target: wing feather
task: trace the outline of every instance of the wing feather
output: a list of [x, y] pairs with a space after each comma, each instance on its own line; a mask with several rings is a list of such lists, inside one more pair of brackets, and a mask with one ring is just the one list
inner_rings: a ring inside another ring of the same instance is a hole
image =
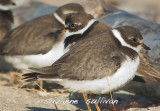
[[55, 19], [52, 14], [50, 14], [38, 18], [31, 21], [27, 22], [24, 24], [11, 31], [10, 33], [6, 35], [2, 41], [0, 43], [0, 54], [3, 55], [27, 55], [40, 54], [44, 54], [48, 52], [53, 46], [53, 45], [57, 39], [54, 37], [47, 36], [50, 32], [54, 32], [63, 26], [58, 23], [56, 25]]
[[[49, 75], [55, 77], [56, 74], [57, 78], [64, 79], [66, 78], [69, 79], [85, 80], [88, 79], [88, 80], [97, 79], [97, 75], [100, 77], [104, 77], [107, 73], [107, 75], [111, 75], [120, 67], [121, 63], [120, 55], [121, 56], [122, 56], [119, 52], [118, 47], [119, 46], [115, 45], [112, 34], [113, 33], [106, 33], [102, 33], [95, 35], [87, 37], [86, 38], [79, 41], [74, 45], [72, 49], [58, 60], [51, 66], [38, 69], [32, 68], [31, 67], [32, 70], [41, 74], [42, 75], [38, 77], [42, 77], [43, 74], [43, 78], [47, 77], [49, 73]], [[87, 77], [86, 75], [87, 73]]]

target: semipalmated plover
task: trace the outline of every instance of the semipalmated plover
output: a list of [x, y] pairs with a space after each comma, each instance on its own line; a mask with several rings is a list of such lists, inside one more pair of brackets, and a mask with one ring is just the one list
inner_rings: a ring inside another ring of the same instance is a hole
[[[114, 35], [124, 44], [127, 46], [123, 40], [119, 32], [117, 31], [119, 31], [124, 35], [124, 39], [131, 44], [132, 48], [138, 52], [139, 52], [140, 48], [138, 49], [134, 47], [140, 46], [140, 44], [133, 45], [136, 44], [133, 42], [143, 42], [138, 40], [142, 39], [141, 35], [138, 30], [135, 29], [131, 27], [119, 28], [117, 29], [119, 30], [113, 30], [113, 32], [103, 33], [108, 31], [112, 29], [96, 21], [91, 15], [84, 13], [78, 13], [76, 14], [72, 14], [67, 16], [66, 21], [66, 34], [67, 38], [65, 41], [65, 46], [70, 48], [70, 44], [74, 44], [76, 41], [75, 45], [72, 45], [71, 51], [70, 51], [61, 58], [67, 58], [67, 60], [65, 59], [60, 59], [54, 64], [52, 66], [40, 69], [34, 69], [32, 70], [39, 72], [37, 73], [32, 73], [24, 75], [28, 81], [32, 81], [38, 79], [39, 75], [39, 73], [43, 73], [44, 72], [46, 74], [40, 74], [40, 78], [51, 79], [54, 81], [58, 82], [59, 84], [63, 85], [69, 81], [72, 81], [68, 83], [71, 85], [71, 82], [78, 84], [84, 83], [81, 87], [85, 84], [85, 82], [94, 81], [99, 82], [101, 81], [101, 79], [105, 81], [106, 80], [104, 74], [102, 74], [98, 75], [98, 71], [102, 71], [102, 73], [105, 69], [105, 65], [103, 68], [102, 63], [104, 62], [100, 61], [100, 66], [98, 66], [99, 58], [101, 58], [100, 60], [102, 60], [103, 56], [101, 56], [101, 54], [103, 55], [107, 53], [112, 55], [117, 54], [123, 58], [125, 58], [124, 55], [119, 54], [115, 52], [113, 54], [111, 50], [115, 50], [115, 47], [111, 47], [116, 43], [116, 47], [120, 45], [121, 46], [120, 42], [115, 42], [114, 37], [115, 39]], [[124, 61], [122, 60], [115, 61], [120, 58], [116, 56], [111, 61], [107, 59], [106, 66], [108, 61], [110, 62], [108, 68], [108, 72], [106, 69], [106, 73], [115, 73], [120, 66], [121, 66], [120, 62]], [[85, 91], [83, 90], [78, 89], [80, 87], [74, 86], [76, 87], [70, 87], [66, 85], [65, 87], [72, 91], [84, 93], [102, 94], [102, 92], [104, 91], [100, 92], [96, 88], [97, 92], [92, 91], [93, 86], [92, 87], [91, 89]], [[133, 60], [135, 63], [139, 64], [139, 58], [137, 53], [133, 51], [134, 52], [132, 55], [132, 49], [130, 49], [124, 48], [128, 55], [132, 58], [130, 62]], [[104, 50], [106, 49], [112, 53], [107, 52], [102, 52], [102, 50]], [[125, 34], [125, 30], [123, 29], [127, 29], [126, 31], [130, 33]], [[140, 38], [138, 39], [134, 38], [134, 36], [138, 37]], [[108, 74], [109, 78], [113, 74]], [[55, 74], [55, 75], [51, 72], [49, 71], [52, 70]], [[147, 46], [143, 45], [144, 47], [149, 49]], [[100, 34], [104, 34], [102, 38], [101, 40], [102, 35], [98, 35]], [[73, 51], [77, 52], [72, 55]], [[137, 61], [133, 59], [137, 57]], [[135, 68], [139, 68], [137, 64]], [[109, 56], [105, 56], [106, 58], [109, 58]], [[54, 72], [54, 70], [56, 70], [59, 72]], [[98, 44], [102, 44], [99, 47]], [[116, 63], [112, 62], [114, 61], [118, 62]], [[118, 65], [115, 68], [114, 65]], [[134, 74], [132, 74], [132, 77], [134, 77]], [[112, 44], [112, 40], [113, 42], [114, 40], [113, 45]], [[94, 58], [95, 60], [97, 62], [94, 62]], [[131, 37], [128, 35], [131, 34]], [[106, 40], [103, 39], [106, 37]], [[130, 40], [131, 38], [134, 40]], [[104, 48], [105, 46], [106, 44], [106, 48]], [[75, 54], [75, 58], [73, 55]], [[59, 79], [59, 75], [60, 73], [60, 77]], [[91, 85], [93, 85], [92, 82], [91, 83]], [[127, 37], [129, 37], [129, 40], [128, 39]], [[127, 68], [130, 67], [129, 65]], [[76, 89], [74, 88], [77, 87], [77, 89]], [[109, 87], [108, 90], [106, 91], [109, 91]], [[113, 90], [114, 88], [110, 89]], [[91, 58], [88, 57], [91, 56]], [[126, 83], [126, 81], [123, 82]], [[104, 93], [106, 93], [105, 90]], [[69, 61], [68, 59], [69, 56]], [[60, 84], [59, 82], [60, 79]], [[116, 83], [119, 84], [121, 83]]]
[[[74, 44], [70, 50], [54, 63], [50, 66], [41, 68], [30, 68], [34, 73], [23, 74], [25, 81], [33, 81], [42, 79], [43, 80], [50, 80], [55, 82], [63, 86], [69, 90], [69, 91], [90, 94], [105, 94], [111, 91], [117, 90], [133, 79], [138, 68], [140, 60], [138, 54], [141, 48], [150, 49], [142, 43], [142, 36], [138, 30], [130, 26], [122, 26], [124, 27], [119, 27], [111, 31], [105, 32], [101, 32], [90, 36], [80, 40], [75, 44]], [[71, 27], [76, 25], [69, 25], [67, 29], [69, 33], [79, 31], [76, 29], [77, 25], [75, 28]], [[108, 81], [111, 86], [108, 86]]]
[[[65, 44], [66, 48], [65, 50], [69, 49], [71, 45], [72, 44], [76, 43], [79, 40], [83, 38], [86, 38], [87, 35], [93, 35], [100, 32], [105, 32], [109, 30], [111, 30], [112, 29], [103, 24], [97, 21], [91, 17], [91, 15], [84, 13], [76, 13], [78, 14], [74, 14], [67, 16], [66, 21], [66, 27], [71, 27], [73, 28], [77, 26], [77, 30], [80, 30], [76, 32], [72, 32], [72, 28], [71, 30], [66, 32], [66, 36], [68, 36], [65, 40]], [[142, 56], [140, 56], [140, 66], [137, 71], [136, 74], [137, 76], [143, 78], [145, 82], [156, 83], [160, 83], [156, 80], [159, 79], [160, 79], [160, 72], [155, 69], [155, 68], [151, 66], [151, 64], [145, 60], [144, 59]], [[83, 24], [88, 24], [86, 28], [82, 28]], [[141, 53], [138, 54], [141, 55], [143, 54]], [[89, 22], [89, 18], [91, 19]], [[138, 81], [141, 82], [143, 81]], [[83, 18], [85, 19], [82, 19]], [[82, 25], [79, 25], [80, 24]]]
[[82, 12], [78, 12], [80, 13], [71, 14], [67, 16], [65, 24], [66, 30], [67, 28], [65, 35], [66, 36], [65, 43], [65, 52], [67, 52], [73, 44], [74, 44], [78, 41], [82, 39], [86, 39], [85, 38], [90, 36], [88, 35], [93, 35], [101, 32], [105, 32], [111, 30], [111, 28], [98, 21], [96, 21], [92, 15]]
[[0, 0], [0, 40], [11, 30], [13, 22], [14, 22], [13, 16], [12, 12], [9, 7], [12, 6], [17, 5], [13, 2], [11, 1], [13, 0]]
[[31, 21], [27, 22], [11, 31], [10, 33], [6, 35], [2, 41], [0, 43], [0, 55], [5, 55], [5, 60], [10, 63], [13, 64], [14, 67], [18, 69], [27, 70], [29, 66], [40, 67], [51, 65], [51, 64], [64, 54], [63, 50], [64, 46], [63, 42], [64, 40], [63, 36], [56, 36], [53, 33], [64, 26], [65, 22], [66, 15], [70, 14], [71, 13], [76, 13], [80, 11], [83, 12], [85, 11], [83, 7], [79, 4], [74, 3], [70, 3], [62, 6], [57, 9], [53, 14], [49, 14], [35, 19]]
[[[36, 72], [25, 74], [24, 75], [28, 81], [33, 80], [42, 79], [46, 79], [55, 81], [67, 88], [71, 91], [83, 93], [103, 94], [107, 93], [109, 88], [103, 84], [107, 82], [106, 77], [109, 79], [112, 91], [113, 90], [124, 85], [129, 81], [132, 80], [139, 65], [139, 58], [138, 53], [142, 47], [148, 50], [148, 47], [142, 43], [142, 36], [138, 30], [130, 26], [122, 26], [124, 27], [119, 27], [111, 31], [105, 32], [101, 32], [86, 38], [79, 41], [74, 45], [72, 47], [69, 52], [68, 52], [58, 60], [50, 66], [37, 69], [35, 68], [30, 68], [31, 70]], [[89, 87], [85, 89], [80, 87]], [[74, 86], [70, 84], [74, 82]], [[70, 31], [70, 28], [66, 29]], [[97, 85], [97, 89], [93, 89], [96, 87]]]

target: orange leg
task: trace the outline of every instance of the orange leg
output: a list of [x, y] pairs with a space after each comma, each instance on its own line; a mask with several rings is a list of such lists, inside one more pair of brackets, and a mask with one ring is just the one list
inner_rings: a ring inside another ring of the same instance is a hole
[[[97, 103], [95, 103], [95, 108], [96, 106], [97, 111], [101, 111], [101, 110]], [[94, 94], [91, 94], [91, 97], [94, 101], [96, 99]]]
[[88, 111], [92, 111], [90, 106], [88, 102], [87, 104], [87, 98], [88, 100], [87, 94], [83, 93], [83, 96], [88, 109]]

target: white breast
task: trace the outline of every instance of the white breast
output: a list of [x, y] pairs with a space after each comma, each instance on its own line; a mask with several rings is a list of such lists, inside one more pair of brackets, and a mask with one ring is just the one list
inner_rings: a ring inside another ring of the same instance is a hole
[[98, 79], [91, 81], [92, 80], [78, 81], [65, 79], [59, 80], [60, 79], [56, 80], [55, 79], [52, 81], [56, 81], [60, 83], [59, 84], [63, 85], [63, 86], [71, 91], [76, 92], [82, 93], [86, 93], [91, 94], [89, 93], [96, 94], [105, 94], [109, 92], [109, 86], [110, 84], [111, 91], [115, 90], [123, 86], [128, 82], [132, 80], [135, 75], [135, 73], [137, 70], [139, 63], [139, 58], [138, 56], [135, 60], [131, 60], [128, 56], [127, 59], [127, 60], [123, 62], [121, 66], [114, 75], [110, 76], [108, 76], [109, 85], [108, 86], [107, 77], [101, 78], [103, 79]]
[[57, 60], [64, 54], [64, 44], [62, 43], [60, 44], [59, 44], [53, 47], [52, 50], [51, 49], [48, 53], [44, 54], [35, 55], [23, 56], [9, 56], [5, 57], [5, 60], [13, 65], [16, 69], [27, 70], [28, 70], [28, 67], [38, 67], [36, 68], [41, 67], [49, 66], [51, 65]]

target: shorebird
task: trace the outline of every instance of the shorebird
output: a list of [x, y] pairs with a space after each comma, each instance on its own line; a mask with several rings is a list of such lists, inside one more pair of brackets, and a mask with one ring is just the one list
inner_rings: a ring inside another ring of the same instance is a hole
[[[70, 50], [54, 63], [50, 66], [41, 68], [30, 68], [34, 73], [23, 74], [25, 81], [33, 81], [42, 79], [43, 80], [50, 80], [62, 85], [70, 91], [75, 92], [83, 93], [85, 98], [86, 98], [85, 94], [105, 94], [109, 92], [109, 89], [112, 91], [116, 90], [122, 87], [134, 78], [136, 72], [138, 68], [140, 60], [138, 55], [139, 51], [143, 48], [147, 50], [151, 49], [142, 43], [142, 36], [138, 30], [130, 26], [124, 26], [113, 29], [110, 31], [95, 33], [93, 35], [89, 35], [84, 38], [80, 40], [75, 44], [74, 44]], [[66, 27], [68, 37], [74, 34], [78, 34], [77, 32], [85, 33], [82, 30], [89, 26], [87, 25], [81, 30], [83, 25], [77, 22], [78, 23], [71, 24], [68, 20], [66, 23], [67, 29]], [[90, 19], [89, 23], [95, 23], [94, 19]], [[109, 88], [107, 81], [108, 80], [110, 84], [110, 88]]]
[[10, 8], [10, 6], [15, 6], [16, 4], [11, 0], [1, 0], [0, 3], [0, 40], [2, 40], [5, 35], [11, 30], [13, 22], [14, 22], [14, 20], [12, 12]]
[[61, 34], [57, 36], [57, 30], [63, 27], [64, 27], [66, 15], [70, 14], [71, 13], [76, 13], [80, 11], [83, 12], [85, 11], [83, 7], [79, 4], [73, 3], [69, 3], [71, 4], [66, 4], [60, 7], [52, 14], [45, 15], [35, 19], [27, 22], [20, 26], [14, 29], [7, 34], [0, 43], [0, 55], [4, 57], [7, 62], [12, 64], [16, 69], [21, 69], [19, 70], [25, 71], [27, 70], [29, 66], [37, 67], [41, 67], [50, 65], [64, 54], [64, 41], [65, 37]]

